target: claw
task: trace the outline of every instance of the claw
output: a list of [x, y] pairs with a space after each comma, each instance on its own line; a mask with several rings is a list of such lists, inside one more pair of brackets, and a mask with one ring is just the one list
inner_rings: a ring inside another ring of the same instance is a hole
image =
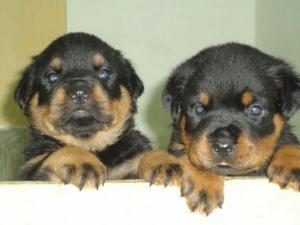
[[150, 187], [151, 186], [155, 183], [156, 178], [161, 170], [162, 165], [161, 167], [161, 165], [157, 167], [153, 172], [150, 178], [150, 182], [149, 180], [150, 183]]
[[173, 171], [172, 173], [172, 168], [170, 167], [169, 166], [166, 170], [166, 178], [164, 183], [164, 187], [167, 187], [171, 180], [172, 175]]
[[184, 183], [181, 185], [181, 196], [187, 196], [191, 194], [194, 188], [194, 186], [192, 182], [192, 181], [189, 180], [189, 181], [182, 182]]
[[66, 165], [64, 166], [65, 170], [62, 177], [62, 180], [64, 184], [67, 184], [71, 182], [72, 177], [76, 172], [76, 167], [73, 165]]
[[100, 184], [100, 178], [98, 174], [94, 173], [95, 181], [95, 187], [98, 191]]

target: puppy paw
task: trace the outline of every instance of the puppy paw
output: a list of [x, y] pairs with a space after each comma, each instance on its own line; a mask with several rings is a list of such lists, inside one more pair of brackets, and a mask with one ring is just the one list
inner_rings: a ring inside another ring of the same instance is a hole
[[106, 176], [106, 168], [98, 158], [94, 155], [85, 150], [79, 148], [71, 147], [65, 147], [58, 150], [53, 153], [45, 160], [35, 176], [35, 180], [41, 180], [67, 184], [73, 184], [81, 190], [85, 187], [93, 187], [98, 189], [99, 186], [104, 184]]
[[300, 191], [300, 151], [299, 147], [295, 146], [284, 146], [284, 147], [278, 150], [275, 154], [271, 163], [269, 167], [268, 166], [267, 176], [271, 182], [273, 182], [277, 184], [282, 188], [291, 188], [295, 190], [296, 191]]
[[179, 185], [182, 177], [183, 171], [182, 167], [178, 160], [173, 156], [165, 152], [159, 151], [153, 151], [145, 154], [140, 161], [139, 168], [139, 177], [147, 181], [152, 185], [152, 184], [168, 186], [169, 185]]
[[201, 171], [201, 172], [194, 173], [190, 176], [184, 177], [181, 184], [181, 196], [184, 196], [187, 200], [187, 204], [191, 211], [195, 212], [199, 212], [208, 215], [216, 208], [221, 208], [224, 200], [224, 191], [223, 193], [224, 183], [223, 178], [214, 174], [210, 172]]

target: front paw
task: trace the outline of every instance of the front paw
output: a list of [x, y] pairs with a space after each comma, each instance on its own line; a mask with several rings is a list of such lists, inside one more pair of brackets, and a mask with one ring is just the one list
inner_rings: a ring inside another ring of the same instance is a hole
[[224, 183], [223, 178], [214, 174], [210, 172], [202, 171], [198, 171], [198, 172], [186, 177], [182, 178], [181, 189], [181, 196], [186, 197], [188, 206], [192, 212], [196, 211], [208, 215], [216, 208], [221, 208], [224, 200]]
[[103, 186], [106, 176], [106, 168], [98, 158], [94, 155], [83, 149], [72, 147], [65, 147], [56, 151], [46, 158], [42, 165], [36, 173], [35, 180], [41, 180], [67, 184], [73, 184], [79, 188], [80, 190], [84, 187], [93, 187], [98, 188], [101, 183]]
[[276, 152], [270, 165], [268, 168], [267, 172], [267, 176], [271, 182], [273, 182], [277, 184], [282, 188], [291, 188], [295, 190], [296, 191], [300, 191], [300, 150], [298, 147], [294, 146], [284, 146]]
[[145, 180], [152, 184], [168, 186], [169, 185], [179, 185], [181, 181], [181, 177], [183, 173], [182, 167], [178, 160], [173, 156], [165, 152], [159, 151], [153, 151], [145, 154], [140, 161], [139, 168], [139, 174], [140, 178]]

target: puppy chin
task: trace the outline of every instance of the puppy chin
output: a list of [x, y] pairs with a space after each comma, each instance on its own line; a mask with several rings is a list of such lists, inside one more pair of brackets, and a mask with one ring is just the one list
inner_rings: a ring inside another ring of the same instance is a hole
[[59, 127], [66, 133], [70, 134], [75, 137], [82, 139], [86, 139], [91, 138], [99, 131], [103, 130], [110, 126], [112, 121], [111, 117], [107, 116], [99, 116], [97, 117], [86, 111], [82, 110], [79, 110], [72, 113], [69, 118], [59, 122]]
[[207, 165], [204, 167], [209, 170], [214, 172], [214, 173], [226, 176], [235, 176], [247, 174], [253, 172], [255, 172], [255, 167], [253, 166], [244, 166], [236, 165], [229, 163], [228, 163], [223, 162], [215, 164]]
[[221, 165], [217, 165], [209, 169], [212, 171], [218, 174], [222, 175], [226, 175], [230, 176], [239, 175], [243, 174], [243, 172], [236, 168], [229, 165], [223, 165], [219, 164]]

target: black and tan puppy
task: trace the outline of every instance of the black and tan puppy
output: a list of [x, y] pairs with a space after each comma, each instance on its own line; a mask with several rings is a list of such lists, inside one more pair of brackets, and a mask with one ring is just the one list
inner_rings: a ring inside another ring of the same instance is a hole
[[143, 153], [151, 148], [148, 139], [134, 129], [134, 115], [136, 111], [136, 101], [143, 91], [143, 84], [136, 74], [129, 61], [122, 56], [120, 52], [94, 36], [83, 33], [71, 33], [61, 37], [54, 41], [43, 51], [37, 56], [33, 58], [33, 62], [26, 68], [16, 90], [15, 97], [18, 104], [28, 117], [31, 124], [32, 140], [24, 151], [27, 162], [23, 168], [21, 178], [27, 180], [42, 180], [74, 184], [81, 189], [85, 186], [93, 186], [97, 188], [106, 179], [121, 179], [137, 176], [138, 161]]
[[147, 153], [140, 166], [140, 176], [151, 182], [168, 184], [170, 182], [180, 185], [182, 189], [182, 194], [186, 196], [190, 208], [208, 214], [216, 207], [221, 206], [223, 201], [223, 176], [250, 175], [265, 175], [273, 182], [278, 184], [283, 188], [291, 188], [300, 192], [300, 148], [298, 140], [292, 132], [287, 122], [300, 106], [300, 81], [298, 75], [283, 61], [263, 53], [256, 49], [242, 44], [230, 43], [205, 49], [177, 67], [168, 81], [162, 96], [164, 106], [171, 113], [173, 120], [173, 129], [169, 151], [173, 156], [160, 152]]

